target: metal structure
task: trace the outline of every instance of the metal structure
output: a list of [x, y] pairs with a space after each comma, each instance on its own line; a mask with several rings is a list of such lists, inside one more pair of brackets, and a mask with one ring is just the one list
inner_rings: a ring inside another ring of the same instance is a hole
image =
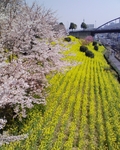
[[[70, 31], [69, 34], [79, 38], [83, 37], [82, 38], [87, 36], [90, 35], [94, 36], [95, 34], [102, 33], [120, 33], [120, 17], [113, 19], [105, 23], [97, 28], [93, 29], [86, 30], [88, 29], [84, 30], [80, 30], [76, 31], [77, 30], [74, 31]], [[113, 28], [108, 27], [110, 28], [105, 28], [105, 24], [106, 25], [114, 21], [117, 21], [119, 18], [119, 23], [115, 23], [112, 27]], [[118, 27], [115, 26], [118, 25]]]
[[95, 29], [97, 30], [101, 28], [110, 23], [119, 19], [120, 21], [120, 17], [113, 19], [105, 23], [97, 28]]

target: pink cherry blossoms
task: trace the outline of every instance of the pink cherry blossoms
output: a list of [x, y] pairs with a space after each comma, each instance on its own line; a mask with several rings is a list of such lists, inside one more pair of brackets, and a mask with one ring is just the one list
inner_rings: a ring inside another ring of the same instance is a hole
[[[60, 38], [64, 36], [64, 32], [54, 30], [54, 27], [58, 24], [55, 17], [54, 18], [54, 13], [50, 10], [46, 10], [39, 6], [34, 3], [31, 8], [25, 4], [20, 7], [18, 12], [14, 15], [11, 16], [9, 13], [2, 18], [0, 18], [1, 23], [0, 24], [0, 65], [0, 109], [4, 108], [6, 105], [13, 106], [15, 115], [13, 117], [19, 116], [20, 114], [24, 117], [26, 117], [26, 108], [31, 108], [35, 103], [40, 104], [46, 104], [45, 97], [43, 90], [46, 85], [47, 87], [47, 81], [45, 76], [51, 71], [60, 69], [60, 68], [65, 66], [65, 63], [60, 60], [62, 56], [59, 52], [63, 49]], [[36, 99], [34, 95], [39, 95]], [[1, 119], [5, 116], [1, 116], [0, 115]], [[2, 129], [2, 126], [0, 121], [0, 125]], [[52, 44], [53, 41], [56, 44]], [[6, 120], [2, 120], [6, 123]]]

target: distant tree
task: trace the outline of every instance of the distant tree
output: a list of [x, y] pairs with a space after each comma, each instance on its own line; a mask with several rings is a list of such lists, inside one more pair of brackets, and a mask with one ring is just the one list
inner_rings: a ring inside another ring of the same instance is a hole
[[76, 23], [75, 25], [74, 23], [74, 29], [78, 28], [77, 27]]
[[73, 31], [74, 27], [74, 23], [70, 23], [70, 25], [69, 29], [72, 29]]
[[72, 30], [77, 28], [77, 25], [71, 22], [70, 25], [69, 29], [73, 29]]
[[63, 22], [58, 23], [61, 25], [64, 25]]
[[81, 24], [81, 28], [86, 29], [87, 29], [87, 25], [83, 22]]
[[91, 43], [92, 41], [93, 43], [93, 37], [91, 36], [87, 36], [87, 37], [82, 40], [81, 39], [82, 45], [87, 45]]

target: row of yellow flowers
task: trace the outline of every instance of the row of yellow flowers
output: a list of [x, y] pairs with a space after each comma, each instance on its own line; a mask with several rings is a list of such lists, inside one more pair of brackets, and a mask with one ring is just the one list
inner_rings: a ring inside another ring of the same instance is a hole
[[25, 141], [13, 142], [8, 145], [3, 145], [0, 150], [21, 150], [19, 149], [28, 150], [70, 150], [74, 149], [83, 150], [108, 150], [120, 150], [120, 120], [119, 116], [120, 104], [120, 91], [119, 93], [120, 86], [116, 79], [110, 71], [104, 71], [104, 67], [109, 67], [104, 58], [102, 52], [104, 49], [104, 47], [99, 47], [99, 51], [97, 52], [93, 50], [92, 43], [88, 47], [96, 54], [94, 59], [86, 57], [83, 53], [79, 51], [79, 47], [81, 43], [75, 38], [73, 44], [68, 45], [68, 50], [64, 52], [65, 57], [64, 59], [72, 62], [76, 62], [76, 66], [71, 66], [66, 72], [62, 73], [58, 73], [52, 77], [49, 77], [49, 82], [50, 86], [47, 90], [48, 93], [46, 110], [43, 116], [40, 111], [30, 112], [30, 119], [27, 123], [22, 130], [22, 133], [28, 133], [28, 137]]

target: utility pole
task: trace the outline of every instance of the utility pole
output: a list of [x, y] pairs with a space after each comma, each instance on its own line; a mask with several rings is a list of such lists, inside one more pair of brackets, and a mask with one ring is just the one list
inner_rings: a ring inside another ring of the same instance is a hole
[[96, 19], [95, 21], [95, 29], [96, 27]]

